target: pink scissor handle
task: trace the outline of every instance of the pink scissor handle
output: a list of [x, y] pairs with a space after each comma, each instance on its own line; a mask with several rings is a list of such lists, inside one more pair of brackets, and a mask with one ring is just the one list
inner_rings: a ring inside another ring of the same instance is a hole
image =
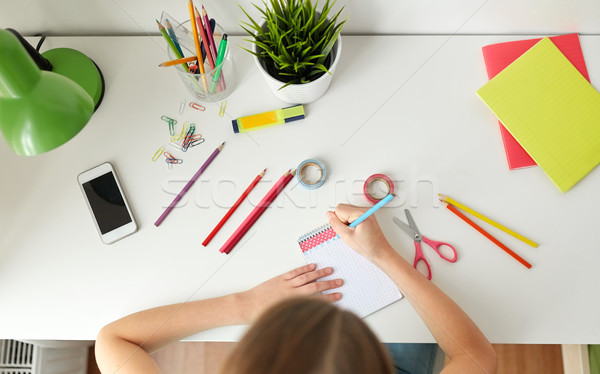
[[[420, 272], [429, 279], [430, 281], [432, 276], [430, 266], [428, 262], [424, 256], [421, 246], [419, 242], [415, 241], [414, 243], [415, 247], [415, 251], [414, 266], [415, 269]], [[420, 261], [422, 261], [426, 264], [427, 274], [425, 274], [419, 270], [417, 266]]]
[[[453, 246], [449, 244], [444, 242], [440, 242], [429, 239], [425, 237], [422, 237], [422, 240], [436, 251], [440, 257], [449, 262], [453, 263], [457, 261], [457, 252]], [[453, 254], [453, 255], [452, 259], [443, 254], [441, 250], [440, 250], [443, 246], [447, 247], [451, 250]]]

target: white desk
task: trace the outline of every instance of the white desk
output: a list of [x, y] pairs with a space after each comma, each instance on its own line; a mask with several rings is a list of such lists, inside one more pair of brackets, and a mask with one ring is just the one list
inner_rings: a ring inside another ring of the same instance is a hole
[[[235, 49], [240, 84], [227, 101], [227, 115], [219, 119], [218, 104], [207, 105], [205, 113], [187, 109], [183, 116], [177, 115], [180, 99], [190, 99], [174, 70], [156, 67], [165, 57], [163, 39], [144, 37], [94, 37], [48, 38], [43, 48], [70, 47], [86, 52], [102, 69], [106, 82], [105, 100], [86, 127], [72, 141], [46, 154], [30, 158], [13, 155], [3, 141], [0, 145], [2, 183], [0, 197], [0, 337], [28, 339], [94, 339], [101, 326], [128, 313], [163, 304], [208, 297], [244, 289], [304, 263], [295, 238], [325, 221], [325, 211], [342, 202], [367, 205], [361, 194], [362, 180], [374, 173], [383, 171], [397, 180], [398, 200], [376, 215], [390, 241], [410, 262], [415, 252], [411, 241], [393, 224], [391, 218], [409, 207], [425, 236], [453, 243], [460, 254], [458, 263], [446, 264], [427, 249], [435, 282], [469, 314], [493, 343], [600, 343], [599, 252], [594, 236], [600, 219], [600, 170], [596, 169], [565, 195], [560, 192], [539, 168], [508, 171], [497, 121], [474, 92], [487, 81], [480, 48], [486, 44], [523, 38], [519, 36], [390, 36], [382, 37], [344, 37], [342, 58], [330, 89], [321, 100], [308, 106], [306, 120], [248, 134], [232, 134], [230, 119], [285, 106], [268, 92], [248, 53]], [[249, 199], [255, 203], [285, 169], [294, 168], [305, 158], [318, 158], [328, 165], [328, 178], [323, 188], [310, 192], [293, 182], [228, 257], [217, 250], [252, 208], [246, 201], [206, 249], [199, 244], [254, 176], [266, 166], [269, 170]], [[141, 229], [136, 234], [109, 247], [101, 244], [76, 181], [77, 174], [107, 160], [115, 165]], [[496, 230], [497, 237], [534, 265], [529, 271], [436, 202], [436, 192], [445, 193], [524, 233], [541, 244], [536, 250]], [[433, 341], [431, 335], [405, 299], [365, 319], [383, 340], [405, 342]], [[150, 160], [157, 148], [168, 143], [167, 125], [159, 119], [162, 114], [194, 122], [208, 142], [184, 155], [184, 164], [169, 173], [164, 163]], [[225, 139], [226, 147], [185, 198], [186, 205], [173, 211], [159, 228], [152, 226], [158, 215], [214, 148]], [[593, 84], [600, 88], [600, 36], [585, 36], [580, 39]], [[197, 340], [228, 340], [240, 338], [243, 326], [212, 330], [192, 337]], [[232, 38], [236, 46], [242, 38]]]

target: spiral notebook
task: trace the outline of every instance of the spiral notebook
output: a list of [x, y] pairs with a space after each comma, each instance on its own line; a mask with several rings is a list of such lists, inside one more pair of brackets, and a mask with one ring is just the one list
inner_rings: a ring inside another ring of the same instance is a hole
[[321, 279], [325, 280], [341, 278], [344, 282], [343, 287], [323, 292], [324, 293], [341, 292], [342, 298], [335, 303], [340, 307], [350, 311], [363, 318], [395, 302], [403, 297], [397, 287], [387, 275], [364, 257], [353, 250], [340, 239], [330, 225], [324, 225], [300, 237], [298, 242], [307, 263], [315, 263], [318, 268], [331, 266], [335, 272], [330, 276]]

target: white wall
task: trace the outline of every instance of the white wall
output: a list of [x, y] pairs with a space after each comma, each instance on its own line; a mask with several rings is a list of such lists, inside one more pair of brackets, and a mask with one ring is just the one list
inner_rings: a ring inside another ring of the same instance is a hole
[[[587, 34], [600, 34], [600, 0], [360, 0], [338, 0], [336, 8], [345, 5], [345, 14], [349, 16], [349, 21], [344, 30], [344, 34], [390, 34], [413, 33], [443, 34], [462, 33], [476, 34], [485, 33], [553, 34], [572, 32]], [[158, 34], [154, 19], [159, 18], [163, 9], [180, 21], [187, 17], [187, 0], [168, 1], [162, 0], [0, 0], [0, 28], [12, 27], [27, 35], [44, 32], [50, 35], [107, 35]], [[250, 0], [203, 0], [210, 16], [215, 18], [231, 34], [242, 34], [238, 24], [244, 17], [238, 6], [238, 1], [246, 9], [251, 10]]]

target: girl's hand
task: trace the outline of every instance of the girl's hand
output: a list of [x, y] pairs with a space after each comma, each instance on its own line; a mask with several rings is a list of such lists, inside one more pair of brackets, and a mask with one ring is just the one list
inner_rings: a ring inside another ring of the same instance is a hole
[[[240, 294], [244, 307], [248, 312], [247, 319], [251, 321], [257, 318], [262, 312], [283, 299], [296, 296], [306, 296], [313, 295], [328, 290], [340, 287], [343, 283], [342, 279], [338, 279], [323, 281], [318, 281], [318, 279], [331, 275], [334, 270], [330, 267], [320, 269], [316, 269], [316, 264], [309, 264], [290, 271], [266, 281], [251, 289]], [[341, 299], [341, 293], [332, 293], [318, 296], [333, 302]]]
[[343, 241], [359, 253], [364, 256], [372, 262], [376, 263], [377, 259], [388, 253], [393, 253], [394, 251], [385, 237], [374, 215], [372, 215], [355, 228], [348, 227], [347, 224], [355, 220], [368, 209], [346, 204], [340, 204], [336, 207], [335, 212], [327, 212], [330, 225]]

